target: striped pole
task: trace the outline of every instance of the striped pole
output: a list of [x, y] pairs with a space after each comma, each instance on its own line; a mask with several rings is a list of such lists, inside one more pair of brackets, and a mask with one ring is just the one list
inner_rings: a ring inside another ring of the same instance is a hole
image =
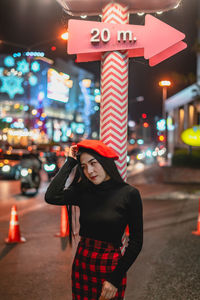
[[[117, 152], [119, 156], [119, 160], [116, 163], [119, 171], [123, 179], [126, 180], [127, 172], [127, 130], [128, 108], [128, 51], [113, 51], [111, 52], [106, 52], [102, 55], [101, 66], [101, 93], [100, 116], [100, 137], [103, 142]], [[104, 7], [102, 14], [102, 22], [117, 24], [126, 24], [129, 20], [128, 7], [117, 3], [110, 3]]]

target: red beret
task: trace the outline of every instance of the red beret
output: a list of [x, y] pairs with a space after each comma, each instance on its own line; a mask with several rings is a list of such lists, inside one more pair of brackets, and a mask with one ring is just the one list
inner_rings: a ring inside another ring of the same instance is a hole
[[78, 143], [77, 144], [78, 150], [81, 146], [81, 148], [91, 149], [98, 153], [99, 154], [105, 157], [112, 158], [116, 160], [120, 157], [116, 154], [116, 152], [99, 140], [84, 140]]

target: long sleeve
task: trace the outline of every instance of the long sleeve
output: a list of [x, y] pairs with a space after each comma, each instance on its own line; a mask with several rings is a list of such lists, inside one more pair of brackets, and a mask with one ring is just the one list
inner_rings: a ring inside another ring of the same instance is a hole
[[119, 261], [115, 269], [107, 278], [107, 280], [117, 287], [119, 284], [124, 274], [130, 267], [134, 262], [136, 259], [142, 248], [143, 240], [143, 220], [142, 203], [140, 195], [137, 189], [134, 189], [131, 193], [128, 206], [128, 222], [130, 235], [129, 238], [129, 242], [124, 254]]
[[79, 197], [77, 189], [73, 187], [73, 186], [66, 189], [65, 188], [65, 184], [72, 170], [76, 165], [77, 161], [71, 157], [68, 157], [65, 163], [53, 179], [48, 187], [48, 188], [45, 194], [45, 201], [50, 204], [57, 205], [69, 205], [67, 204], [74, 205], [78, 205], [78, 199]]

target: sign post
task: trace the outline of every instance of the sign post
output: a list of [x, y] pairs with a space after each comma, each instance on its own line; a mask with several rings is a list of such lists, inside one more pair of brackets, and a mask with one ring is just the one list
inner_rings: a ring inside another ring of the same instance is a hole
[[[103, 0], [105, 1], [93, 0], [89, 1], [83, 0], [81, 2], [76, 0], [57, 0], [65, 9], [69, 14], [76, 15], [87, 14], [87, 9], [90, 15], [102, 13], [102, 22], [98, 22], [77, 20], [69, 20], [68, 27], [69, 34], [68, 49], [68, 54], [77, 54], [77, 62], [84, 62], [97, 60], [101, 60], [101, 92], [100, 115], [100, 136], [102, 141], [116, 151], [120, 157], [117, 164], [120, 173], [123, 179], [126, 179], [127, 165], [127, 115], [128, 103], [128, 58], [142, 56], [149, 60], [149, 64], [153, 66], [157, 64], [182, 50], [188, 46], [182, 41], [185, 37], [184, 34], [150, 15], [145, 16], [145, 26], [128, 24], [129, 18], [129, 12], [152, 12], [164, 10], [168, 10], [179, 4], [180, 0], [161, 0], [157, 1], [151, 0], [129, 0], [123, 1], [124, 4], [115, 1]], [[81, 38], [80, 35], [80, 27], [81, 29]]]

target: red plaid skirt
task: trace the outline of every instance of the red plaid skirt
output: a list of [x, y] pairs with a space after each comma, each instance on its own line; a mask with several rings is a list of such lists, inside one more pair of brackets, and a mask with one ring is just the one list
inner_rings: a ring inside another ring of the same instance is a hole
[[[106, 280], [106, 275], [114, 270], [118, 262], [122, 255], [120, 249], [113, 246], [113, 244], [88, 238], [81, 238], [81, 239], [78, 245], [72, 268], [72, 296], [73, 300], [98, 300], [101, 294], [103, 282]], [[126, 274], [122, 280], [115, 297], [111, 299], [116, 300], [123, 300], [125, 292], [126, 286]]]

